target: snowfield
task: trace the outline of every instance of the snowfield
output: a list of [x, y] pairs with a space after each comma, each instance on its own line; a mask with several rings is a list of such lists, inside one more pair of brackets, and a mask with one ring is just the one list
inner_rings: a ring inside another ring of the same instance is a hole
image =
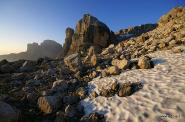
[[93, 91], [95, 91], [98, 93], [103, 89], [109, 89], [112, 83], [116, 81], [120, 83], [131, 82], [136, 82], [140, 81], [144, 82], [144, 87], [140, 90], [132, 95], [127, 97], [120, 97], [116, 95], [112, 97], [106, 97], [100, 96], [96, 98], [89, 97], [81, 101], [81, 104], [84, 106], [86, 115], [87, 115], [93, 112], [96, 112], [104, 114], [107, 122], [144, 122], [142, 121], [149, 122], [161, 122], [165, 121], [174, 122], [185, 122], [185, 53], [174, 53], [169, 50], [167, 51], [159, 51], [151, 54], [150, 55], [156, 66], [152, 69], [144, 69], [128, 70], [120, 74], [120, 75], [102, 78], [97, 78], [88, 83], [88, 89], [90, 94]]

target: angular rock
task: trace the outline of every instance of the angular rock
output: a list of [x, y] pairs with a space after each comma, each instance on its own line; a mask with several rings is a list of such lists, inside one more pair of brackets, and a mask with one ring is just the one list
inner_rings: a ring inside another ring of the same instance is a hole
[[52, 90], [54, 91], [58, 91], [63, 92], [67, 90], [68, 89], [68, 85], [67, 82], [66, 82], [62, 80], [58, 80], [53, 82]]
[[20, 114], [18, 110], [14, 108], [10, 105], [4, 102], [0, 101], [0, 121], [3, 122], [15, 122], [19, 121]]
[[25, 61], [22, 66], [21, 68], [20, 66], [20, 72], [30, 72], [35, 70], [36, 62], [32, 61]]
[[91, 95], [94, 99], [95, 98], [99, 95], [94, 91], [91, 93]]
[[66, 104], [71, 104], [69, 105], [75, 104], [79, 101], [79, 97], [77, 96], [64, 96], [63, 99], [63, 103]]
[[115, 52], [114, 51], [114, 44], [110, 44], [112, 45], [108, 45], [110, 46], [108, 47], [107, 48], [103, 50], [101, 54], [103, 55], [107, 55], [107, 54]]
[[97, 63], [97, 57], [94, 53], [94, 55], [92, 55], [91, 59], [91, 63], [94, 67]]
[[143, 56], [139, 58], [138, 63], [139, 68], [144, 69], [150, 69], [151, 67], [151, 63], [150, 58], [146, 56]]
[[82, 98], [84, 98], [86, 94], [87, 93], [85, 88], [83, 87], [81, 87], [76, 90], [76, 95], [77, 95]]
[[1, 66], [0, 67], [0, 72], [5, 73], [11, 73], [15, 71], [14, 67], [8, 63], [6, 64], [5, 64]]
[[123, 97], [129, 96], [136, 92], [137, 91], [143, 88], [143, 83], [141, 82], [138, 82], [134, 83], [124, 83], [119, 90], [118, 95], [118, 96]]
[[74, 72], [76, 72], [80, 70], [81, 70], [82, 66], [82, 63], [80, 57], [78, 53], [70, 55], [64, 59], [64, 61], [65, 65], [69, 67], [71, 71], [72, 70]]
[[106, 69], [106, 73], [110, 75], [118, 75], [120, 72], [119, 68], [116, 66], [111, 66]]
[[8, 63], [9, 62], [5, 59], [4, 59], [0, 61], [0, 66]]
[[77, 109], [73, 106], [72, 105], [68, 105], [65, 109], [65, 115], [71, 118], [76, 116], [78, 113]]
[[49, 114], [54, 112], [61, 106], [62, 100], [60, 97], [54, 96], [43, 96], [45, 97], [40, 97], [38, 100], [38, 105], [41, 111], [45, 113]]
[[113, 59], [112, 61], [112, 65], [115, 66], [116, 66], [120, 69], [127, 69], [129, 66], [130, 62], [126, 59], [119, 60], [117, 59]]
[[106, 121], [103, 119], [105, 119], [103, 114], [101, 114], [94, 112], [96, 113], [91, 113], [89, 116], [89, 121], [96, 122], [101, 122]]

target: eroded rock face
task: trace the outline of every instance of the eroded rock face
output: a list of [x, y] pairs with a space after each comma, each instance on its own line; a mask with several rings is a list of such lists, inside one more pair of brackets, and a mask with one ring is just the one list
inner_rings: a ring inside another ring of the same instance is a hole
[[93, 45], [97, 47], [102, 47], [100, 48], [107, 47], [110, 43], [111, 33], [108, 27], [103, 23], [96, 18], [88, 14], [85, 14], [81, 20], [77, 23], [75, 31], [72, 37], [72, 41], [69, 51], [68, 49], [68, 54], [70, 54], [86, 50], [91, 46]]
[[60, 57], [62, 57], [66, 56], [70, 47], [72, 42], [72, 38], [74, 33], [74, 30], [73, 29], [68, 27], [65, 32], [66, 34], [65, 42], [64, 43], [63, 48], [61, 52]]

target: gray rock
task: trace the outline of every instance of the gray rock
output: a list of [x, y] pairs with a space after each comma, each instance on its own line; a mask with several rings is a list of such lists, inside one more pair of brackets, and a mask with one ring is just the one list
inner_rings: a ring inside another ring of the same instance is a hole
[[8, 63], [6, 64], [5, 64], [1, 66], [0, 67], [0, 72], [5, 73], [11, 73], [15, 71], [14, 67]]
[[80, 57], [78, 53], [70, 55], [64, 59], [64, 61], [65, 65], [69, 67], [70, 69], [71, 70], [75, 72], [81, 70], [82, 66], [82, 63]]
[[68, 89], [68, 85], [65, 81], [61, 80], [56, 80], [58, 81], [53, 82], [52, 90], [54, 91], [58, 91], [63, 92], [67, 90]]
[[0, 101], [0, 121], [3, 122], [14, 122], [19, 121], [20, 113], [16, 108], [14, 108], [10, 105], [4, 102]]
[[79, 97], [75, 96], [64, 96], [63, 99], [63, 103], [73, 105], [71, 104], [75, 104], [79, 101]]

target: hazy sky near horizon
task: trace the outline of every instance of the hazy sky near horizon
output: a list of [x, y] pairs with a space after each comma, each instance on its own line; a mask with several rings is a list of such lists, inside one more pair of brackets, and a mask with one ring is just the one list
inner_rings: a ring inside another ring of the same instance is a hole
[[65, 28], [70, 27], [75, 28], [77, 21], [82, 18], [83, 14], [88, 13], [96, 17], [103, 22], [108, 25], [111, 30], [116, 31], [120, 29], [142, 24], [149, 23], [156, 23], [160, 17], [169, 11], [169, 10], [178, 5], [185, 6], [185, 0], [0, 0], [0, 54], [15, 53], [27, 50], [26, 49], [27, 43], [37, 42], [39, 43], [46, 39], [51, 39], [56, 41], [62, 44], [64, 40], [65, 36]]

